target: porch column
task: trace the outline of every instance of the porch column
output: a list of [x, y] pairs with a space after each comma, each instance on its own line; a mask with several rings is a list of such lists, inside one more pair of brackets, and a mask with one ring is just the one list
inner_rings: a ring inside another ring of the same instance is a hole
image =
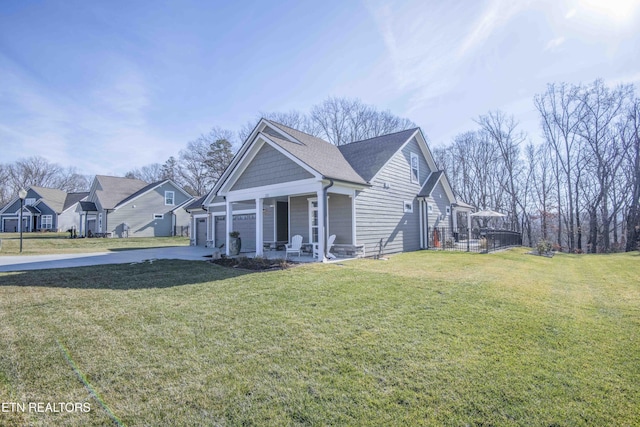
[[357, 244], [356, 222], [356, 190], [354, 190], [352, 195], [350, 195], [351, 200], [352, 204], [352, 244], [355, 245]]
[[[215, 231], [215, 217], [209, 212], [207, 212], [206, 222], [207, 226], [207, 242], [204, 246], [211, 247], [215, 247], [215, 238], [216, 240]], [[209, 246], [209, 242], [211, 242], [211, 246]]]
[[471, 251], [470, 250], [471, 229], [471, 222], [472, 224], [471, 217], [471, 211], [469, 210], [466, 211], [467, 219], [467, 252]]
[[263, 213], [264, 199], [260, 198], [255, 198], [256, 212], [256, 231], [255, 235], [256, 243], [256, 256], [263, 256], [263, 248], [264, 244], [263, 231]]
[[324, 193], [322, 189], [317, 191], [318, 209], [318, 261], [323, 262], [325, 259], [325, 244], [326, 240], [325, 219], [325, 208], [326, 202], [324, 198]]
[[225, 206], [226, 208], [226, 216], [225, 223], [226, 227], [225, 248], [225, 252], [228, 257], [230, 254], [230, 234], [233, 230], [233, 210], [231, 202], [227, 201]]
[[423, 206], [424, 202], [422, 199], [418, 199], [419, 207], [419, 222], [420, 244], [420, 248], [424, 250], [424, 223], [423, 219], [424, 217], [424, 213]]

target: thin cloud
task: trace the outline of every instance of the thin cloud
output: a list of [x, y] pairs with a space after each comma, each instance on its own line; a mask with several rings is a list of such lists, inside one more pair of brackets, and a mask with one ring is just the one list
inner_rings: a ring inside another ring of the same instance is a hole
[[464, 56], [485, 42], [497, 28], [501, 27], [507, 23], [515, 14], [527, 7], [529, 2], [525, 1], [519, 1], [515, 2], [507, 0], [491, 0], [489, 4], [475, 23], [463, 41], [458, 50], [458, 57]]
[[546, 46], [544, 50], [547, 51], [552, 51], [556, 49], [560, 46], [566, 41], [565, 37], [560, 37], [556, 38], [549, 41]]

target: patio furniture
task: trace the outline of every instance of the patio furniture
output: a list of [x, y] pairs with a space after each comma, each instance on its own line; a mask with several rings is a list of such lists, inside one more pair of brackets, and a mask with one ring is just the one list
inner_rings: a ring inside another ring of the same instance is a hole
[[[327, 250], [326, 248], [327, 258], [328, 258], [332, 259], [336, 256], [330, 253], [330, 252], [334, 244], [334, 243], [336, 236], [334, 233], [333, 235], [329, 236], [327, 243]], [[319, 256], [319, 248], [318, 243], [314, 243], [313, 246], [313, 254], [314, 258]]]
[[300, 255], [301, 257], [302, 236], [300, 235], [294, 235], [292, 238], [292, 243], [290, 244], [286, 244], [285, 246], [286, 252], [286, 256], [288, 257], [290, 253], [297, 253], [299, 257]]

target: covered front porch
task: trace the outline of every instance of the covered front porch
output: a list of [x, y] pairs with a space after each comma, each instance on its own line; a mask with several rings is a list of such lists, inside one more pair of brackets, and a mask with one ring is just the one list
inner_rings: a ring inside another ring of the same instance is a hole
[[[210, 239], [215, 247], [221, 248], [223, 253], [230, 256], [231, 242], [230, 232], [239, 231], [241, 242], [241, 255], [254, 256], [288, 258], [298, 262], [317, 261], [323, 262], [335, 255], [351, 256], [353, 251], [344, 250], [356, 247], [355, 206], [356, 188], [324, 182], [320, 186], [317, 181], [310, 185], [305, 185], [297, 189], [292, 186], [259, 190], [258, 195], [254, 190], [251, 195], [245, 192], [230, 192], [210, 210], [212, 216]], [[285, 248], [297, 234], [303, 238], [299, 253], [287, 254]], [[335, 235], [332, 247], [328, 248], [328, 242], [331, 235]], [[309, 191], [311, 186], [315, 191]]]

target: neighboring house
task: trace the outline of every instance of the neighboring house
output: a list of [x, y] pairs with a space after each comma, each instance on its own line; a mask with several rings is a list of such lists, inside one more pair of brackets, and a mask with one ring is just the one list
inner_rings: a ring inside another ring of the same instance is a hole
[[[72, 193], [67, 193], [61, 190], [36, 186], [32, 186], [27, 191], [27, 195], [23, 204], [23, 231], [65, 231], [77, 224], [77, 217], [75, 210], [79, 202], [85, 199], [90, 194], [86, 192]], [[20, 213], [20, 199], [16, 197], [0, 211], [0, 231], [7, 232], [15, 232], [20, 231], [19, 221]]]
[[105, 233], [113, 237], [139, 237], [170, 236], [174, 235], [179, 227], [189, 227], [189, 216], [185, 214], [184, 207], [192, 201], [192, 197], [185, 191], [171, 180], [164, 180], [149, 184], [142, 180], [98, 175], [94, 180], [87, 198], [79, 203], [76, 215], [79, 215], [80, 235], [97, 234], [101, 235]]
[[319, 249], [318, 260], [324, 260], [326, 242], [329, 235], [335, 234], [335, 248], [360, 250], [368, 256], [418, 250], [429, 247], [429, 230], [435, 227], [451, 227], [453, 206], [456, 201], [445, 174], [438, 169], [421, 130], [416, 128], [337, 147], [323, 140], [263, 118], [245, 142], [213, 189], [201, 203], [201, 209], [192, 215], [194, 219], [206, 219], [207, 245], [229, 248], [229, 231], [240, 231], [243, 250], [262, 255], [265, 248], [277, 247], [295, 235], [302, 235], [304, 244], [318, 243]]

